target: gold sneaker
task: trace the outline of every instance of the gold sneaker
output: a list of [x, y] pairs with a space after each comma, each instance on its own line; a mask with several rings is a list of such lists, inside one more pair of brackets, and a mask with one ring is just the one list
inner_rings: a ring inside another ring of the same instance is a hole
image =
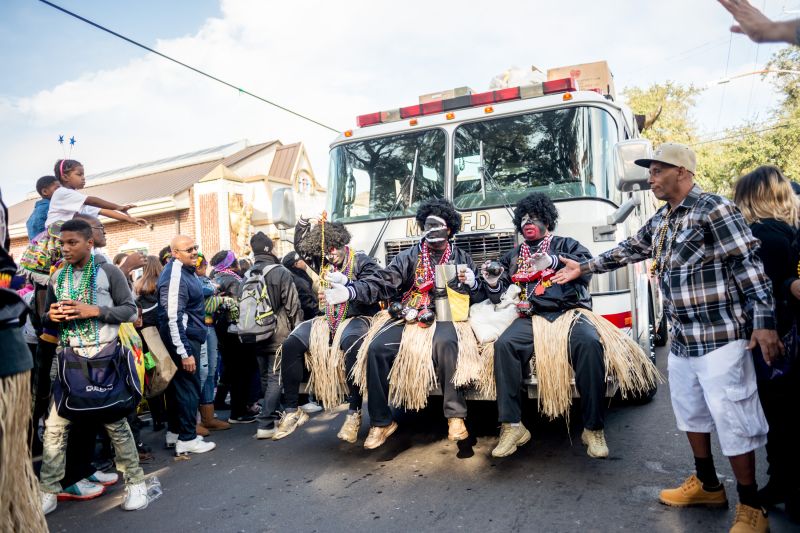
[[374, 449], [379, 447], [384, 444], [388, 437], [394, 433], [398, 427], [398, 424], [393, 420], [390, 425], [385, 427], [373, 426], [370, 428], [369, 433], [363, 447], [366, 449]]
[[452, 441], [459, 441], [467, 439], [469, 435], [466, 427], [463, 418], [448, 418], [448, 439]]
[[739, 503], [736, 507], [736, 511], [734, 523], [729, 533], [765, 533], [769, 531], [769, 524], [766, 511], [762, 509], [752, 507]]
[[505, 457], [515, 453], [518, 447], [527, 443], [531, 438], [531, 434], [522, 423], [513, 427], [510, 423], [503, 423], [501, 426], [501, 431], [498, 445], [492, 450], [491, 455], [494, 457]]
[[360, 410], [353, 413], [347, 414], [344, 422], [340, 430], [337, 435], [338, 438], [349, 443], [355, 443], [357, 440], [359, 431], [361, 426], [362, 415]]
[[603, 430], [592, 430], [584, 429], [582, 435], [582, 443], [587, 446], [587, 454], [593, 458], [608, 458], [609, 452], [605, 439], [604, 432]]
[[661, 503], [671, 506], [678, 507], [703, 506], [713, 508], [723, 508], [728, 506], [726, 494], [723, 486], [720, 491], [707, 491], [703, 489], [702, 484], [698, 478], [694, 474], [687, 478], [681, 486], [674, 489], [666, 489], [661, 491], [659, 499]]
[[294, 411], [284, 414], [276, 426], [276, 431], [272, 438], [274, 440], [279, 440], [285, 438], [309, 420], [309, 415], [303, 410], [298, 408]]

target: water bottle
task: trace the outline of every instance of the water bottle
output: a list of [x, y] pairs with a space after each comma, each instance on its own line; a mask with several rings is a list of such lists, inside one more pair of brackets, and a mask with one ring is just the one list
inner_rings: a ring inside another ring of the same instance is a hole
[[147, 492], [148, 504], [159, 498], [163, 494], [161, 485], [159, 480], [156, 475], [146, 480]]

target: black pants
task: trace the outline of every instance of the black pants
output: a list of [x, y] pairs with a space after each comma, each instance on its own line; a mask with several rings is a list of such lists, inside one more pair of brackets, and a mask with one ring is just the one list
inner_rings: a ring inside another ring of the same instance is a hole
[[[595, 328], [582, 316], [572, 328], [569, 343], [569, 351], [572, 367], [575, 374], [576, 386], [579, 393], [584, 427], [591, 430], [603, 429], [604, 424], [606, 384], [603, 347]], [[521, 421], [521, 397], [523, 374], [533, 355], [533, 332], [530, 318], [521, 318], [514, 321], [495, 343], [494, 371], [497, 388], [497, 403], [500, 423], [516, 423]]]
[[[392, 326], [374, 338], [368, 349], [368, 366], [367, 370], [369, 399], [368, 406], [371, 426], [387, 427], [392, 421], [392, 416], [388, 401], [389, 391], [388, 377], [395, 359], [398, 353], [403, 332], [404, 323]], [[458, 359], [458, 338], [452, 322], [437, 321], [433, 340], [432, 355], [438, 381], [443, 391], [443, 409], [445, 418], [466, 418], [467, 408], [464, 393], [453, 385], [452, 378], [455, 372]]]
[[[284, 401], [286, 408], [290, 410], [298, 408], [299, 399], [299, 388], [304, 376], [304, 356], [308, 349], [312, 321], [308, 320], [297, 326], [283, 343], [281, 369], [283, 383]], [[340, 347], [345, 352], [345, 368], [349, 390], [349, 408], [354, 411], [360, 410], [363, 402], [363, 396], [359, 388], [353, 383], [350, 374], [363, 340], [369, 328], [369, 320], [364, 317], [357, 317], [347, 324], [341, 338]], [[331, 408], [336, 406], [325, 406]]]
[[37, 426], [39, 419], [47, 413], [49, 407], [50, 401], [52, 382], [50, 373], [55, 355], [57, 345], [40, 340], [37, 346], [34, 358], [34, 365], [31, 374], [31, 389], [33, 400], [33, 407], [32, 422], [35, 430]]
[[65, 474], [61, 482], [62, 487], [66, 488], [91, 475], [96, 471], [91, 462], [94, 458], [98, 431], [104, 430], [103, 425], [85, 421], [81, 422], [71, 422], [70, 427], [66, 455]]
[[279, 411], [281, 395], [280, 376], [280, 368], [275, 368], [276, 357], [278, 345], [268, 341], [249, 344], [242, 344], [246, 356], [256, 361], [260, 375], [260, 386], [264, 401], [263, 409], [258, 416], [258, 424], [260, 429], [272, 429], [279, 416]]
[[[199, 406], [200, 390], [199, 372], [190, 373], [183, 370], [180, 357], [173, 355], [173, 359], [178, 369], [166, 391], [168, 418], [168, 428], [170, 432], [177, 433], [180, 441], [189, 441], [196, 438], [196, 417]], [[190, 341], [192, 345], [192, 351], [195, 355], [195, 360], [199, 362], [201, 343]]]
[[240, 342], [238, 334], [225, 331], [223, 335], [218, 335], [220, 353], [224, 363], [224, 371], [225, 383], [230, 387], [231, 403], [231, 418], [247, 415], [247, 407], [251, 400], [251, 393], [253, 380], [258, 374], [259, 370], [254, 350], [248, 348]]
[[797, 450], [797, 443], [800, 438], [800, 431], [798, 427], [797, 408], [800, 403], [800, 368], [794, 367], [787, 374], [771, 380], [758, 380], [758, 391], [762, 406], [769, 425], [768, 441], [766, 447], [770, 478], [770, 482], [775, 482], [787, 491], [800, 489], [800, 456]]

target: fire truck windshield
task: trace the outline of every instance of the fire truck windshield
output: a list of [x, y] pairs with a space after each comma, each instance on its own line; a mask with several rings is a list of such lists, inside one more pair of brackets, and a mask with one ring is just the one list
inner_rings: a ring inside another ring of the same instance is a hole
[[394, 212], [395, 216], [411, 215], [423, 200], [434, 197], [444, 197], [446, 155], [446, 134], [443, 130], [433, 129], [392, 136], [353, 142], [337, 146], [331, 150], [329, 182], [330, 212], [334, 221], [349, 222], [385, 218], [391, 213], [398, 198], [400, 203]]
[[[617, 201], [617, 193], [613, 176], [613, 146], [618, 137], [616, 125], [610, 113], [595, 107], [571, 107], [487, 120], [465, 124], [455, 129], [454, 172], [455, 179], [453, 199], [459, 209], [499, 206], [506, 201], [511, 205], [531, 192], [544, 192], [554, 199], [580, 197], [600, 197]], [[481, 147], [483, 152], [483, 165], [487, 175], [481, 176]]]

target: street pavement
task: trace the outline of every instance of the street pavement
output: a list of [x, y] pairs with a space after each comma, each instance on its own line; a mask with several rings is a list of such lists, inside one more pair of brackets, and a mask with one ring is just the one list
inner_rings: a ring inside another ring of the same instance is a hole
[[[593, 532], [628, 531], [669, 532], [727, 532], [733, 520], [736, 491], [731, 469], [714, 438], [715, 464], [732, 503], [728, 510], [670, 508], [657, 503], [659, 489], [680, 484], [695, 468], [685, 436], [676, 430], [666, 383], [662, 385], [651, 403], [637, 406], [615, 400], [608, 410], [605, 430], [611, 456], [606, 460], [589, 459], [580, 440], [580, 413], [573, 409], [569, 431], [564, 420], [548, 421], [535, 415], [536, 402], [527, 403], [525, 422], [534, 439], [509, 458], [495, 459], [489, 454], [498, 437], [495, 406], [487, 402], [471, 402], [468, 424], [473, 440], [458, 445], [447, 440], [440, 399], [422, 413], [402, 414], [398, 432], [380, 449], [369, 452], [361, 447], [368, 429], [364, 423], [357, 446], [344, 443], [335, 438], [344, 416], [344, 409], [315, 415], [293, 435], [281, 441], [255, 441], [256, 424], [240, 425], [207, 438], [217, 443], [216, 451], [178, 461], [163, 446], [163, 433], [143, 429], [144, 440], [154, 447], [155, 459], [144, 466], [146, 474], [159, 476], [164, 494], [144, 511], [126, 512], [118, 508], [124, 491], [121, 482], [100, 498], [85, 502], [62, 502], [48, 518], [51, 531], [158, 532], [257, 532], [268, 531], [323, 532], [492, 531]], [[790, 523], [780, 510], [770, 512], [772, 533], [800, 531], [800, 526]], [[766, 483], [764, 452], [758, 455], [759, 485]], [[658, 349], [658, 366], [666, 376], [666, 350]]]

